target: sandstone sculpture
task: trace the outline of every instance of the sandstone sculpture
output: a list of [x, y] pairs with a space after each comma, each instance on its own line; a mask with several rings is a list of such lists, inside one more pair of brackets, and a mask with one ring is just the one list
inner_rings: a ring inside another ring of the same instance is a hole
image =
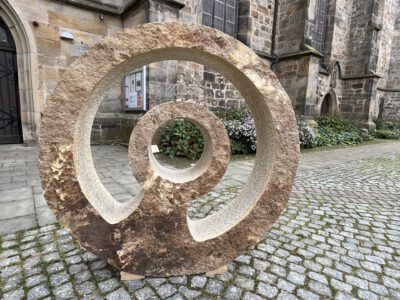
[[[201, 273], [217, 269], [259, 241], [284, 209], [290, 193], [298, 161], [298, 133], [291, 103], [276, 77], [257, 55], [240, 42], [216, 30], [199, 25], [175, 23], [142, 25], [124, 30], [107, 37], [72, 64], [48, 101], [42, 122], [39, 143], [39, 168], [46, 200], [60, 221], [81, 245], [101, 257], [114, 266], [124, 271], [145, 276], [164, 276]], [[244, 97], [254, 117], [257, 133], [257, 152], [255, 166], [247, 183], [238, 196], [224, 208], [204, 219], [192, 220], [185, 215], [188, 202], [209, 191], [223, 175], [229, 160], [229, 141], [223, 126], [213, 114], [193, 103], [178, 102], [164, 104], [149, 111], [139, 122], [132, 134], [129, 151], [129, 161], [136, 178], [143, 188], [142, 192], [133, 199], [124, 203], [117, 202], [104, 187], [96, 174], [90, 149], [91, 126], [103, 94], [109, 83], [139, 66], [156, 61], [173, 59], [193, 61], [213, 68], [232, 82]], [[160, 125], [173, 118], [188, 118], [200, 128], [205, 139], [205, 151], [196, 166], [186, 170], [171, 171], [159, 165], [149, 149], [152, 136]]]

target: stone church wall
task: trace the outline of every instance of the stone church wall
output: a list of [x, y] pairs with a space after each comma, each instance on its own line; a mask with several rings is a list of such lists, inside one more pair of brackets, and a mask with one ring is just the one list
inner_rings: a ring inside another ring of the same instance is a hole
[[[387, 118], [400, 118], [399, 108], [400, 104], [400, 0], [293, 0], [280, 0], [277, 8], [274, 0], [241, 0], [238, 10], [238, 27], [237, 38], [256, 51], [274, 70], [291, 99], [297, 114], [312, 117], [320, 114], [323, 97], [335, 95], [338, 114], [365, 122], [378, 117]], [[151, 22], [180, 21], [202, 23], [202, 0], [183, 0], [175, 1], [147, 0], [138, 2], [124, 14], [101, 12], [72, 5], [66, 0], [17, 0], [17, 4], [22, 18], [28, 22], [37, 44], [37, 68], [35, 75], [38, 80], [38, 87], [35, 93], [35, 106], [42, 111], [47, 98], [57, 84], [66, 68], [88, 48], [98, 42], [105, 36], [129, 26]], [[231, 83], [208, 67], [190, 62], [173, 61], [151, 63], [147, 68], [147, 89], [148, 109], [165, 101], [192, 100], [207, 106], [213, 110], [244, 106], [244, 100]], [[122, 110], [124, 83], [122, 78], [111, 84], [100, 107], [93, 134], [100, 140], [103, 133], [117, 128], [125, 130], [125, 124], [131, 124], [145, 112], [126, 113]], [[63, 32], [68, 32], [74, 39], [61, 39]], [[121, 4], [111, 1], [115, 8], [130, 1], [120, 0]]]

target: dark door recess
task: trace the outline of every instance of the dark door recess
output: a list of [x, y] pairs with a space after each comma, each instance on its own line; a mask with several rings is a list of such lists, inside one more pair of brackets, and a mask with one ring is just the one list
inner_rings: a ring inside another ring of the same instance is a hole
[[0, 144], [21, 143], [22, 141], [22, 134], [19, 99], [18, 82], [17, 61], [15, 44], [11, 34], [8, 28], [0, 18]]

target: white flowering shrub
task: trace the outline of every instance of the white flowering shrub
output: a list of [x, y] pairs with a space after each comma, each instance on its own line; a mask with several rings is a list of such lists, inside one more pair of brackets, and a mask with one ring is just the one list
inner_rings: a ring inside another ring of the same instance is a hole
[[297, 125], [299, 133], [300, 146], [303, 148], [312, 148], [317, 146], [318, 144], [317, 138], [317, 134], [314, 129], [310, 126], [301, 118], [297, 121]]
[[254, 121], [249, 111], [245, 109], [232, 109], [219, 113], [218, 116], [220, 117], [224, 124], [229, 136], [231, 144], [231, 152], [234, 154], [243, 154], [252, 153], [256, 151], [256, 131]]

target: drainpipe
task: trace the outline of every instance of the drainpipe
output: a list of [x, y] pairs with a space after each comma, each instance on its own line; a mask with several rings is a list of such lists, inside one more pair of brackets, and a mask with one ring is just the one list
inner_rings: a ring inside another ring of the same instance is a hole
[[278, 18], [278, 12], [279, 0], [275, 0], [274, 7], [273, 21], [272, 34], [271, 53], [271, 54], [274, 58], [274, 60], [271, 64], [270, 68], [273, 70], [274, 65], [277, 63], [279, 58], [275, 52], [276, 50], [276, 34]]

